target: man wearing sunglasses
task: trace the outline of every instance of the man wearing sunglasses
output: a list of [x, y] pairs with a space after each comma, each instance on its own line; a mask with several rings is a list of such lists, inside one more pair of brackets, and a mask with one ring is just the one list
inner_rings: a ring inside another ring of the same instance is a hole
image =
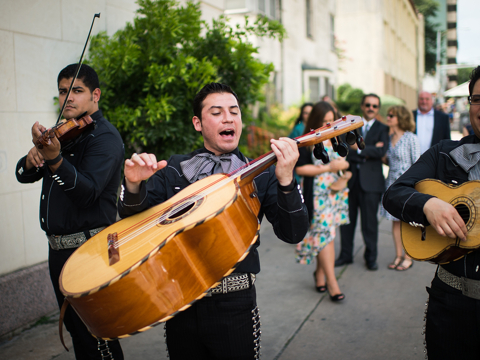
[[365, 149], [359, 150], [356, 145], [352, 146], [347, 157], [352, 175], [348, 183], [349, 191], [349, 210], [350, 224], [341, 226], [341, 251], [339, 257], [335, 262], [335, 266], [340, 266], [353, 262], [353, 244], [359, 208], [361, 215], [361, 227], [365, 245], [364, 257], [367, 269], [374, 271], [378, 269], [377, 260], [378, 225], [377, 214], [378, 208], [385, 185], [385, 180], [383, 175], [381, 158], [386, 154], [389, 142], [388, 127], [376, 120], [380, 107], [380, 98], [375, 94], [368, 94], [363, 96], [361, 108], [363, 113], [364, 125], [362, 131], [365, 142]]
[[428, 149], [442, 140], [446, 139], [451, 140], [450, 131], [450, 124], [448, 115], [433, 108], [433, 100], [431, 93], [425, 91], [419, 92], [418, 103], [418, 110], [413, 111], [416, 127], [415, 132], [418, 136], [421, 154], [423, 153]]

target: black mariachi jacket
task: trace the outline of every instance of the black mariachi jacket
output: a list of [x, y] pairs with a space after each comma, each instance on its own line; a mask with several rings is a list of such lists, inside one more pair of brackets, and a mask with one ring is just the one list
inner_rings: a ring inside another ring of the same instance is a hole
[[[451, 158], [449, 154], [454, 148], [467, 143], [479, 143], [480, 141], [475, 135], [470, 135], [459, 141], [444, 140], [429, 149], [393, 184], [387, 190], [383, 198], [383, 206], [390, 214], [407, 223], [412, 222], [428, 226], [429, 224], [423, 212], [423, 208], [426, 202], [433, 196], [417, 192], [414, 187], [417, 182], [424, 179], [438, 179], [446, 184], [455, 185], [460, 185], [468, 180], [468, 174]], [[464, 276], [473, 279], [480, 280], [480, 251], [477, 250], [458, 260], [441, 266], [456, 276]]]
[[100, 110], [91, 115], [92, 119], [96, 121], [96, 127], [92, 130], [82, 133], [76, 143], [66, 150], [62, 150], [63, 162], [53, 175], [47, 164], [40, 168], [32, 168], [25, 171], [26, 156], [20, 159], [16, 168], [16, 176], [18, 181], [22, 183], [32, 183], [43, 179], [42, 190], [40, 200], [40, 225], [47, 235], [65, 235], [85, 231], [112, 224], [116, 219], [116, 205], [117, 193], [121, 178], [121, 168], [124, 158], [123, 142], [116, 128], [104, 118]]

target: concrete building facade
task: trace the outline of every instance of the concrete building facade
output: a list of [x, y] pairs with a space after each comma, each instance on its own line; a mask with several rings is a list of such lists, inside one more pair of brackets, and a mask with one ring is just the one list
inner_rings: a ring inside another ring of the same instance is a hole
[[[3, 0], [0, 5], [0, 93], [0, 124], [6, 130], [0, 136], [0, 201], [3, 205], [0, 211], [0, 319], [0, 338], [57, 309], [48, 273], [47, 259], [48, 253], [48, 242], [39, 224], [38, 213], [41, 182], [27, 185], [18, 183], [14, 175], [16, 163], [32, 146], [30, 133], [32, 124], [37, 121], [46, 126], [54, 125], [58, 113], [53, 99], [57, 94], [56, 78], [60, 70], [68, 64], [78, 62], [94, 13], [101, 13], [100, 19], [96, 19], [93, 34], [104, 31], [110, 36], [134, 18], [137, 7], [135, 0], [86, 0], [79, 2], [60, 0]], [[262, 14], [281, 21], [287, 30], [288, 36], [283, 43], [272, 39], [248, 39], [260, 47], [258, 56], [263, 61], [275, 64], [275, 72], [272, 76], [271, 99], [285, 105], [300, 104], [302, 100], [318, 101], [320, 96], [327, 94], [333, 96], [337, 73], [337, 58], [334, 47], [335, 0], [203, 0], [201, 4], [202, 18], [208, 21], [224, 13], [231, 18], [232, 24], [244, 22], [244, 16]]]
[[418, 86], [423, 76], [423, 69], [422, 62], [424, 50], [423, 40], [424, 32], [423, 18], [418, 16], [411, 0], [337, 0], [336, 16], [338, 20], [335, 26], [335, 33], [345, 52], [346, 59], [342, 65], [343, 70], [338, 75], [338, 84], [348, 83], [368, 93], [372, 92], [381, 95], [392, 95], [405, 101], [406, 105], [412, 109], [416, 107], [416, 101]]

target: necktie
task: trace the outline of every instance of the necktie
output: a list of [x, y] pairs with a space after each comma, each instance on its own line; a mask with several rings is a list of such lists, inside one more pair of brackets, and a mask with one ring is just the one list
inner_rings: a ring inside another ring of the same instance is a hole
[[246, 164], [234, 154], [231, 153], [218, 156], [208, 153], [202, 153], [196, 155], [190, 159], [180, 163], [181, 168], [184, 175], [191, 184], [210, 175], [218, 173], [229, 173]]
[[454, 149], [450, 152], [450, 156], [454, 159], [461, 168], [468, 173], [468, 180], [480, 180], [480, 167], [479, 163], [480, 159], [480, 143], [475, 144], [464, 144]]

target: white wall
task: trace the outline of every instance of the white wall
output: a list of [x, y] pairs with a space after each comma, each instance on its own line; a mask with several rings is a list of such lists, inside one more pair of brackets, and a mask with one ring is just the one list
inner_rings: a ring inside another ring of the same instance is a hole
[[56, 109], [52, 98], [57, 95], [56, 79], [59, 71], [68, 64], [78, 62], [92, 21], [93, 15], [100, 12], [101, 17], [95, 21], [93, 32], [106, 31], [110, 35], [133, 19], [137, 6], [134, 0], [84, 0], [80, 1], [58, 0], [0, 0], [0, 109], [0, 127], [5, 130], [0, 133], [0, 224], [0, 275], [47, 260], [48, 247], [46, 237], [39, 224], [38, 213], [41, 182], [29, 185], [17, 183], [14, 173], [16, 162], [32, 148], [30, 130], [35, 120], [46, 126], [52, 126], [56, 120]]

